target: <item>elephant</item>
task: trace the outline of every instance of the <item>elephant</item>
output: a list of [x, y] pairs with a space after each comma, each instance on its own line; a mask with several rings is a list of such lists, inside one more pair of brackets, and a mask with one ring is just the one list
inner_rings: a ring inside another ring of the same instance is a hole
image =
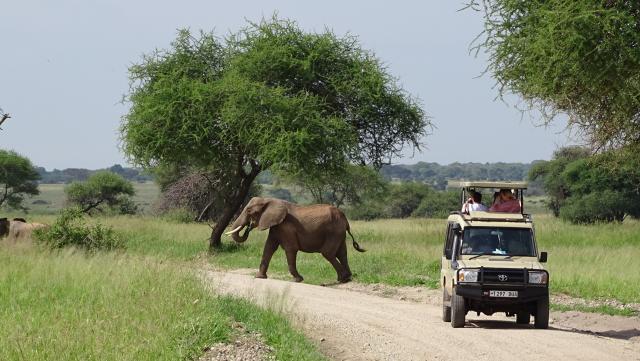
[[[256, 227], [260, 230], [269, 230], [256, 278], [267, 278], [267, 272], [272, 256], [279, 246], [283, 249], [286, 255], [289, 271], [297, 283], [304, 280], [296, 268], [296, 257], [298, 251], [309, 253], [319, 252], [329, 261], [336, 271], [339, 283], [345, 283], [351, 280], [352, 274], [348, 264], [346, 240], [346, 232], [351, 236], [353, 247], [360, 252], [365, 252], [355, 240], [350, 231], [350, 226], [343, 212], [334, 206], [322, 204], [302, 206], [279, 199], [271, 198], [254, 197], [247, 204], [232, 225], [232, 230], [227, 233], [238, 243], [245, 242], [251, 230]], [[247, 227], [242, 237], [240, 232]]]
[[0, 218], [0, 238], [7, 237], [11, 241], [16, 241], [20, 239], [27, 239], [31, 238], [32, 232], [37, 229], [47, 227], [47, 225], [39, 223], [27, 223], [24, 218], [15, 218], [11, 221], [6, 218]]

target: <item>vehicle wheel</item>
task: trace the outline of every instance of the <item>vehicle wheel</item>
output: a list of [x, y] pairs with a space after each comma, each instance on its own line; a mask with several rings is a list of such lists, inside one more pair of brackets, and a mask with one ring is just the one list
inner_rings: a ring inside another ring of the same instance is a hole
[[547, 329], [549, 321], [549, 300], [548, 295], [547, 297], [537, 302], [537, 306], [534, 324], [535, 328], [540, 329]]
[[443, 297], [442, 306], [443, 310], [442, 315], [442, 320], [445, 322], [451, 322], [451, 307], [446, 305], [447, 298], [446, 289], [443, 289]]
[[516, 314], [516, 324], [529, 324], [530, 320], [530, 316], [528, 312], [521, 312]]
[[466, 313], [465, 306], [465, 301], [463, 297], [456, 294], [455, 288], [453, 291], [454, 294], [451, 297], [451, 324], [453, 328], [459, 328], [464, 327], [465, 323], [465, 317]]

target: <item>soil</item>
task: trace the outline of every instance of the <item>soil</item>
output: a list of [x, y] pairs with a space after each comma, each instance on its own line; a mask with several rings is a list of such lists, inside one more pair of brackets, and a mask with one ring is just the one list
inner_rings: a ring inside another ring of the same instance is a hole
[[255, 279], [244, 270], [239, 272], [202, 271], [203, 278], [216, 292], [248, 298], [261, 305], [282, 310], [318, 344], [321, 351], [333, 360], [452, 360], [471, 357], [475, 360], [550, 360], [554, 359], [585, 360], [640, 360], [640, 317], [609, 316], [582, 312], [552, 312], [549, 330], [537, 330], [531, 325], [516, 325], [514, 319], [499, 315], [487, 316], [468, 313], [466, 327], [457, 330], [441, 320], [441, 294], [437, 291], [416, 287], [394, 287], [383, 285], [365, 285], [354, 283], [326, 287], [269, 279]]
[[260, 334], [247, 331], [242, 324], [237, 323], [233, 325], [235, 337], [232, 343], [218, 343], [205, 350], [205, 354], [198, 361], [262, 361], [275, 360], [272, 348], [268, 346], [264, 343]]

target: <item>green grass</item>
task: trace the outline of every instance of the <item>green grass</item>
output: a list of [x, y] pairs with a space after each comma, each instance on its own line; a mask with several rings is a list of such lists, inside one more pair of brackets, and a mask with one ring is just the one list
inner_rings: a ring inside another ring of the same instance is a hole
[[265, 335], [266, 342], [274, 347], [279, 360], [319, 360], [324, 359], [299, 332], [293, 331], [286, 319], [272, 311], [263, 310], [245, 301], [227, 297], [216, 297], [206, 290], [190, 269], [173, 262], [117, 253], [99, 253], [91, 256], [71, 250], [56, 252], [43, 251], [30, 247], [0, 246], [0, 329], [0, 360], [185, 360], [199, 357], [204, 347], [233, 338], [230, 325], [235, 320], [244, 323], [248, 329], [257, 331]]
[[[535, 220], [540, 249], [548, 252], [552, 291], [589, 299], [614, 299], [624, 303], [636, 303], [640, 302], [640, 243], [640, 221], [628, 220], [621, 224], [604, 224], [589, 226], [568, 224], [549, 216], [538, 216]], [[437, 287], [445, 221], [430, 219], [407, 219], [403, 220], [351, 221], [351, 227], [358, 242], [367, 250], [366, 254], [357, 252], [349, 245], [349, 261], [357, 282], [368, 283], [383, 283], [393, 285], [423, 285], [433, 288]], [[171, 223], [161, 219], [144, 217], [116, 217], [101, 219], [125, 234], [128, 250], [135, 253], [188, 260], [205, 257], [215, 266], [227, 268], [258, 268], [267, 232], [253, 231], [247, 242], [241, 245], [233, 244], [229, 238], [224, 239], [224, 249], [212, 255], [207, 254], [207, 239], [211, 233], [208, 225]], [[320, 254], [298, 253], [298, 269], [308, 283], [317, 284], [334, 282], [336, 276], [334, 270]], [[273, 257], [269, 271], [269, 277], [290, 279], [283, 250], [278, 250]]]
[[[549, 253], [548, 269], [550, 270], [552, 291], [589, 299], [614, 299], [624, 303], [640, 303], [640, 238], [640, 221], [629, 219], [622, 224], [572, 225], [543, 213], [543, 197], [530, 197], [528, 210], [534, 213], [539, 248]], [[359, 253], [349, 246], [349, 259], [356, 281], [366, 283], [384, 283], [392, 285], [423, 285], [436, 288], [439, 271], [439, 263], [444, 235], [445, 220], [423, 219], [406, 219], [402, 220], [352, 221], [351, 226], [356, 239], [369, 252]], [[144, 216], [140, 217], [116, 217], [100, 219], [125, 235], [128, 252], [184, 260], [206, 257], [213, 265], [228, 268], [244, 268], [257, 269], [267, 232], [254, 231], [244, 245], [234, 245], [228, 237], [224, 239], [225, 249], [211, 256], [207, 254], [207, 240], [211, 231], [207, 225], [178, 223], [167, 220]], [[298, 253], [298, 269], [308, 283], [316, 284], [333, 282], [336, 277], [334, 270], [321, 255]], [[289, 279], [284, 252], [279, 250], [274, 254], [269, 271], [270, 277]], [[145, 196], [149, 204], [153, 195], [152, 186], [147, 185]], [[35, 220], [50, 223], [53, 218], [49, 216], [36, 216]], [[44, 187], [42, 197], [55, 198], [50, 191]]]
[[616, 315], [629, 317], [638, 316], [638, 312], [632, 309], [626, 308], [619, 308], [608, 305], [594, 306], [573, 305], [571, 306], [551, 303], [550, 307], [552, 310], [565, 312], [568, 311], [574, 311], [594, 313], [604, 314], [611, 315]]

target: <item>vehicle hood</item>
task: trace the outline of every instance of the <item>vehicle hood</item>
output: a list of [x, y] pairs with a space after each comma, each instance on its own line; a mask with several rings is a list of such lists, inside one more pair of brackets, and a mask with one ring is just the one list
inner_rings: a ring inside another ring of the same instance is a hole
[[483, 256], [472, 260], [464, 259], [458, 261], [458, 268], [478, 268], [482, 267], [489, 268], [514, 268], [521, 269], [519, 268], [536, 269], [545, 269], [538, 261], [536, 257], [514, 257], [509, 260], [504, 260], [504, 257], [500, 256]]

